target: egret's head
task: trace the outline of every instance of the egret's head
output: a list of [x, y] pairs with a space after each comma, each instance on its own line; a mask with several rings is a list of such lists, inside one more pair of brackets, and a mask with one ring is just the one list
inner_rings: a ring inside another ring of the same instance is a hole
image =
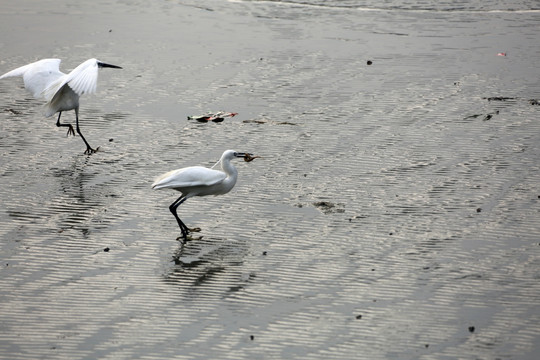
[[243, 158], [245, 162], [250, 162], [254, 160], [256, 158], [260, 158], [260, 156], [254, 156], [253, 154], [244, 152], [238, 152], [234, 150], [228, 150], [226, 151], [225, 151], [220, 159], [212, 168], [219, 164], [220, 163], [224, 164], [222, 163], [226, 160], [228, 162], [234, 158]]
[[221, 158], [222, 162], [224, 160], [231, 160], [236, 157], [244, 157], [245, 155], [246, 154], [242, 152], [238, 152], [234, 150], [226, 150], [223, 154]]
[[226, 150], [223, 154], [220, 160], [221, 161], [227, 160], [231, 160], [236, 157], [237, 158], [242, 158], [246, 159], [247, 157], [251, 158], [252, 156], [252, 154], [243, 152], [238, 152], [234, 150]]

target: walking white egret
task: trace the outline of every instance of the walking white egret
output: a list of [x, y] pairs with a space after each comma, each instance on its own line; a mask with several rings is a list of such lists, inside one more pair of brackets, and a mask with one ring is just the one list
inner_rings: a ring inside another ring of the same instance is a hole
[[85, 154], [91, 154], [97, 151], [92, 148], [82, 134], [79, 127], [78, 111], [79, 109], [79, 97], [84, 94], [90, 94], [96, 92], [96, 87], [98, 75], [98, 69], [106, 67], [122, 69], [118, 66], [104, 63], [96, 59], [89, 59], [84, 62], [67, 74], [63, 73], [59, 70], [61, 59], [44, 59], [15, 69], [0, 76], [0, 79], [16, 76], [22, 76], [25, 87], [36, 98], [46, 100], [45, 116], [49, 117], [58, 112], [59, 113], [56, 125], [59, 127], [68, 127], [67, 135], [75, 135], [72, 124], [60, 124], [60, 118], [63, 111], [74, 110], [76, 117], [76, 130], [83, 140], [87, 147]]
[[177, 213], [177, 207], [189, 198], [195, 196], [220, 195], [228, 193], [234, 187], [237, 180], [238, 173], [236, 169], [230, 162], [233, 158], [243, 157], [245, 161], [250, 161], [255, 158], [252, 154], [237, 152], [233, 150], [226, 150], [222, 155], [219, 161], [221, 164], [221, 171], [215, 170], [200, 166], [195, 166], [178, 169], [163, 174], [157, 178], [152, 185], [152, 189], [164, 189], [169, 188], [179, 191], [183, 194], [170, 205], [169, 209], [175, 217], [181, 230], [184, 241], [187, 241], [187, 236], [190, 230], [181, 220]]

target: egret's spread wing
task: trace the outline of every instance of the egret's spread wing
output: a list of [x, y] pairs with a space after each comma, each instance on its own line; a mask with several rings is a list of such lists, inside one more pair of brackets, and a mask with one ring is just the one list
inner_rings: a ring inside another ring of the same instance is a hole
[[97, 84], [98, 74], [98, 63], [96, 59], [89, 59], [81, 64], [68, 74], [66, 81], [72, 90], [80, 96], [84, 94], [90, 94], [95, 93]]
[[39, 98], [43, 96], [46, 89], [64, 75], [63, 73], [59, 71], [60, 59], [44, 59], [33, 63], [20, 67], [0, 76], [0, 79], [15, 76], [23, 76], [24, 85], [27, 90], [31, 92], [34, 97]]
[[77, 95], [90, 94], [95, 92], [97, 83], [98, 71], [97, 59], [89, 59], [78, 66], [68, 74], [61, 77], [50, 83], [43, 92], [43, 97], [48, 101], [52, 101], [53, 98], [60, 89], [67, 84]]
[[226, 174], [220, 171], [198, 166], [189, 167], [168, 172], [158, 177], [151, 187], [155, 189], [170, 188], [182, 188], [200, 186], [210, 186], [218, 183], [222, 181], [226, 178]]

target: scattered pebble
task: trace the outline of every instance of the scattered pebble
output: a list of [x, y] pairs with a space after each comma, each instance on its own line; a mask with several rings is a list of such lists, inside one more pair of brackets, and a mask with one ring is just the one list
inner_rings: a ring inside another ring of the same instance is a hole
[[468, 328], [469, 332], [473, 333], [475, 331], [475, 327], [473, 326], [469, 326]]
[[250, 338], [253, 342], [254, 338], [254, 335], [250, 335]]
[[110, 137], [109, 142], [113, 142], [114, 140], [115, 139], [111, 138]]
[[367, 63], [367, 65], [372, 65], [372, 61], [370, 60], [368, 60]]
[[362, 317], [362, 315], [358, 315], [357, 314], [356, 319], [361, 319]]
[[425, 344], [425, 348], [428, 348], [429, 346], [429, 344]]
[[267, 251], [263, 251], [262, 255], [266, 256], [267, 255]]
[[481, 208], [477, 208], [476, 211], [478, 213], [479, 213], [483, 210]]
[[108, 252], [111, 250], [109, 249], [111, 248], [107, 247], [103, 249], [104, 252]]

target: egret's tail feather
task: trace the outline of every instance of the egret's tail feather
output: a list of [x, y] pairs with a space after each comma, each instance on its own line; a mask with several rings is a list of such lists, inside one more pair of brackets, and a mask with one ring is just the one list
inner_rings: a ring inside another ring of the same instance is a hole
[[52, 103], [47, 103], [45, 106], [45, 114], [44, 112], [45, 117], [50, 117], [56, 113], [56, 111], [51, 104]]
[[32, 64], [27, 64], [29, 65], [22, 66], [18, 68], [8, 72], [0, 76], [0, 79], [6, 78], [8, 77], [23, 76], [24, 74], [27, 70]]

